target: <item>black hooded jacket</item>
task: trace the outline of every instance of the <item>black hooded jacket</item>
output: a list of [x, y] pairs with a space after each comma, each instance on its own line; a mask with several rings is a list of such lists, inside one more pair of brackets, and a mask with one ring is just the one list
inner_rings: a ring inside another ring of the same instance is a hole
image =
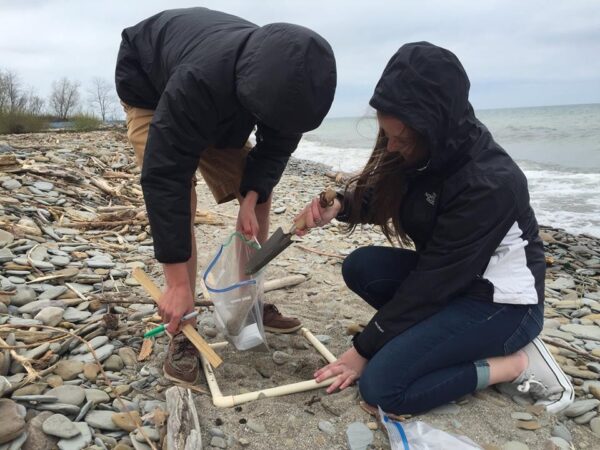
[[[378, 111], [396, 117], [423, 135], [430, 151], [430, 160], [426, 169], [410, 174], [406, 193], [399, 212], [403, 228], [415, 243], [419, 261], [390, 301], [378, 310], [364, 330], [354, 341], [355, 348], [363, 357], [370, 358], [387, 342], [410, 327], [441, 310], [453, 298], [460, 295], [506, 304], [543, 304], [545, 268], [544, 252], [533, 210], [530, 206], [527, 180], [517, 165], [495, 141], [484, 125], [477, 120], [468, 99], [470, 83], [462, 66], [454, 53], [426, 42], [406, 44], [390, 59], [369, 103]], [[341, 220], [348, 220], [350, 204], [345, 198]]]
[[333, 99], [336, 82], [335, 60], [329, 44], [315, 32], [297, 25], [277, 23], [261, 27], [235, 16], [203, 8], [191, 8], [164, 11], [124, 30], [116, 68], [116, 89], [121, 100], [131, 106], [155, 110], [148, 137], [142, 170], [141, 182], [153, 235], [156, 258], [165, 264], [187, 261], [191, 254], [190, 232], [190, 185], [203, 150], [210, 145], [219, 148], [241, 148], [256, 125], [257, 144], [249, 155], [240, 188], [241, 195], [254, 190], [259, 194], [259, 203], [264, 202], [278, 182], [291, 154], [296, 148], [303, 132], [316, 128], [327, 114]]

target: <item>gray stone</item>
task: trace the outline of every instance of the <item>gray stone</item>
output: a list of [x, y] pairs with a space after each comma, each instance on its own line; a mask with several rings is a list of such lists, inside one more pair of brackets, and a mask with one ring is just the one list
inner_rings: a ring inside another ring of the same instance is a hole
[[220, 437], [215, 436], [211, 438], [210, 445], [213, 447], [224, 449], [226, 449], [227, 448], [227, 444], [226, 440]]
[[576, 337], [583, 339], [588, 339], [593, 340], [600, 341], [600, 327], [593, 325], [567, 324], [560, 327], [561, 330], [572, 334]]
[[11, 191], [19, 189], [22, 185], [21, 184], [18, 180], [14, 179], [8, 179], [2, 183], [2, 187], [7, 190]]
[[[106, 336], [97, 336], [92, 339], [88, 341], [88, 342], [93, 349], [96, 349], [107, 343], [110, 339]], [[78, 354], [87, 353], [90, 351], [88, 345], [82, 344], [73, 350], [72, 349], [71, 354]]]
[[215, 427], [213, 427], [209, 429], [209, 434], [212, 436], [220, 437], [224, 438], [225, 437], [225, 433], [219, 428]]
[[571, 432], [567, 429], [565, 425], [561, 423], [557, 423], [552, 429], [551, 432], [551, 436], [558, 437], [559, 437], [569, 442], [571, 442], [573, 438]]
[[87, 423], [83, 422], [75, 422], [74, 426], [78, 428], [80, 434], [70, 439], [61, 439], [58, 443], [58, 448], [61, 450], [81, 450], [87, 447], [92, 441], [92, 436], [91, 432]]
[[597, 411], [590, 411], [586, 413], [575, 418], [574, 417], [574, 422], [580, 425], [583, 425], [589, 423], [593, 418], [597, 416]]
[[106, 257], [93, 257], [95, 258], [88, 259], [86, 262], [87, 266], [91, 268], [97, 268], [110, 269], [114, 267], [115, 267], [115, 263]]
[[55, 266], [60, 267], [64, 267], [68, 265], [71, 261], [71, 258], [67, 256], [54, 256], [48, 261]]
[[53, 183], [44, 181], [36, 181], [32, 186], [41, 191], [45, 191], [45, 192], [53, 190], [54, 187]]
[[329, 344], [331, 340], [331, 336], [327, 335], [315, 335], [315, 338], [320, 342], [325, 345]]
[[33, 301], [37, 298], [36, 292], [29, 286], [19, 286], [15, 294], [11, 297], [10, 301], [11, 305], [17, 306], [18, 307], [23, 306]]
[[110, 431], [115, 431], [119, 430], [119, 429], [112, 419], [113, 411], [107, 411], [93, 410], [88, 413], [85, 419], [86, 423], [93, 428]]
[[3, 424], [0, 428], [0, 444], [9, 442], [18, 437], [25, 430], [25, 421], [24, 419], [25, 415], [23, 412], [24, 408], [12, 400], [2, 398], [4, 399], [0, 399], [0, 424]]
[[557, 450], [571, 450], [572, 448], [568, 441], [560, 437], [551, 437], [548, 441], [552, 442]]
[[75, 419], [74, 422], [79, 422], [84, 419], [84, 418], [94, 405], [94, 403], [93, 402], [88, 400], [81, 409], [79, 413]]
[[590, 411], [595, 408], [600, 404], [600, 400], [595, 399], [583, 400], [576, 401], [568, 408], [562, 413], [568, 417], [577, 417], [582, 415]]
[[78, 428], [72, 423], [70, 419], [61, 414], [54, 414], [45, 420], [42, 426], [43, 431], [47, 434], [61, 438], [68, 439], [76, 436], [81, 433]]
[[18, 317], [10, 317], [9, 321], [7, 322], [10, 324], [22, 326], [33, 326], [42, 325], [42, 322], [37, 320], [31, 319], [26, 319]]
[[63, 385], [50, 390], [46, 392], [46, 395], [57, 397], [59, 403], [64, 403], [79, 406], [85, 401], [85, 390], [79, 386], [75, 386]]
[[91, 316], [91, 313], [88, 311], [81, 311], [77, 309], [72, 307], [68, 307], [65, 311], [62, 319], [68, 322], [76, 323], [84, 320]]
[[54, 373], [60, 376], [65, 381], [76, 379], [78, 375], [82, 373], [84, 364], [83, 362], [71, 360], [62, 360], [58, 362], [58, 363]]
[[15, 439], [1, 447], [4, 449], [6, 445], [6, 450], [21, 450], [22, 447], [27, 439], [27, 434], [28, 433], [24, 432]]
[[109, 403], [110, 399], [109, 395], [105, 392], [101, 390], [97, 389], [85, 389], [85, 395], [86, 399], [94, 404], [105, 403]]
[[265, 426], [263, 423], [259, 422], [254, 419], [249, 419], [246, 424], [248, 428], [257, 433], [264, 433], [266, 430]]
[[[153, 441], [159, 441], [160, 437], [158, 430], [149, 426], [142, 426], [141, 428], [149, 439]], [[141, 433], [136, 429], [134, 432], [134, 438], [139, 442], [145, 443], [146, 441]], [[223, 436], [219, 436], [221, 437], [225, 437], [224, 433]]]
[[[3, 397], [5, 392], [12, 388], [11, 384], [6, 377], [2, 376], [0, 376], [0, 398]], [[3, 358], [3, 355], [0, 355], [0, 358]]]
[[124, 366], [124, 364], [120, 356], [116, 355], [113, 354], [108, 357], [104, 363], [104, 369], [110, 371], [118, 372], [122, 370]]
[[11, 398], [12, 400], [20, 402], [46, 403], [54, 403], [58, 401], [57, 397], [49, 395], [24, 395], [14, 396], [14, 394]]
[[556, 329], [549, 328], [544, 328], [542, 332], [543, 335], [562, 339], [568, 342], [571, 342], [575, 340], [575, 339], [572, 334], [567, 332]]
[[282, 365], [289, 361], [291, 359], [291, 355], [282, 351], [275, 351], [272, 356], [273, 361], [278, 365]]
[[[115, 347], [111, 344], [107, 344], [95, 350], [95, 352], [100, 362], [105, 361], [113, 352]], [[79, 361], [85, 363], [91, 362], [95, 362], [94, 356], [90, 353], [81, 355], [77, 355], [71, 358], [71, 360]]]
[[13, 260], [15, 256], [9, 248], [0, 248], [0, 263], [3, 263], [8, 262]]
[[79, 413], [80, 409], [79, 407], [71, 404], [59, 403], [45, 403], [39, 404], [36, 408], [39, 410], [50, 411], [67, 415], [75, 416]]
[[323, 432], [330, 435], [334, 435], [335, 433], [335, 429], [334, 425], [330, 422], [329, 421], [321, 420], [318, 424], [318, 428]]
[[373, 441], [373, 433], [364, 423], [360, 422], [353, 422], [347, 427], [346, 432], [347, 439], [348, 445], [349, 450], [366, 450]]
[[26, 429], [27, 439], [22, 448], [22, 450], [32, 450], [51, 449], [55, 447], [58, 439], [43, 432], [42, 425], [47, 418], [53, 415], [53, 413], [48, 411], [44, 411], [32, 418], [28, 423]]
[[64, 310], [61, 308], [53, 306], [48, 306], [50, 307], [43, 308], [35, 317], [36, 320], [40, 320], [44, 325], [51, 326], [53, 327], [59, 324], [63, 317]]
[[62, 302], [49, 300], [36, 300], [38, 301], [33, 301], [26, 304], [18, 308], [18, 312], [21, 314], [26, 314], [35, 315], [43, 309], [47, 307], [53, 307], [62, 306], [63, 304]]
[[600, 436], [600, 418], [596, 417], [597, 418], [593, 418], [590, 422], [590, 427], [594, 434], [598, 436]]
[[67, 292], [68, 288], [64, 286], [52, 286], [42, 292], [39, 297], [39, 300], [53, 300]]
[[573, 279], [569, 277], [570, 278], [563, 277], [559, 277], [559, 278], [551, 282], [546, 284], [546, 287], [552, 289], [556, 290], [569, 289], [575, 287], [575, 283]]
[[4, 247], [7, 245], [11, 244], [14, 240], [14, 235], [11, 233], [7, 231], [3, 230], [0, 229], [0, 248]]
[[523, 412], [515, 412], [511, 413], [511, 418], [516, 420], [520, 420], [527, 421], [533, 420], [533, 416], [531, 414]]
[[128, 347], [123, 347], [118, 350], [118, 354], [121, 358], [126, 367], [135, 367], [137, 363], [137, 357], [136, 353], [132, 348]]

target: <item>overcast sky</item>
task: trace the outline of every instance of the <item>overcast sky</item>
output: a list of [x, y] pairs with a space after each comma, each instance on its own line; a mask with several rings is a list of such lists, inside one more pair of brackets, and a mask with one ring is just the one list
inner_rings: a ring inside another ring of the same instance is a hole
[[235, 14], [260, 25], [272, 22], [293, 22], [314, 29], [330, 42], [336, 55], [338, 71], [338, 87], [330, 116], [356, 116], [365, 113], [372, 90], [388, 59], [405, 42], [425, 40], [450, 49], [459, 57], [471, 79], [471, 100], [476, 109], [600, 102], [600, 0], [551, 1], [531, 0], [431, 0], [408, 1], [352, 0], [230, 0], [208, 1], [146, 0], [142, 1], [122, 0], [0, 0], [0, 69], [15, 70], [26, 87], [32, 86], [43, 96], [48, 95], [53, 80], [65, 76], [82, 82], [82, 95], [93, 77], [102, 77], [112, 81], [121, 30], [161, 10], [178, 7], [203, 6]]

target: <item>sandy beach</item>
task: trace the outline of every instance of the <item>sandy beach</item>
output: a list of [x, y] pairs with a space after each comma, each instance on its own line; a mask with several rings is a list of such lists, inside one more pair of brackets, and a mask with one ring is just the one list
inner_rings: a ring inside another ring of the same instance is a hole
[[[82, 390], [85, 398], [62, 402], [78, 408], [55, 409], [73, 422], [83, 423], [91, 437], [84, 445], [60, 448], [151, 448], [117, 424], [114, 429], [80, 416], [92, 389], [107, 393], [105, 400], [93, 402], [92, 410], [115, 412], [122, 407], [114, 404], [115, 393], [100, 373], [91, 378], [82, 368], [71, 377], [60, 375], [51, 367], [60, 361], [73, 361], [75, 344], [64, 345], [65, 339], [46, 344], [39, 313], [49, 306], [66, 310], [53, 325], [76, 331], [94, 324], [86, 339], [108, 336], [102, 346], [112, 346], [103, 361], [104, 369], [129, 405], [159, 437], [164, 430], [156, 426], [156, 408], [165, 409], [165, 391], [173, 384], [161, 376], [167, 337], [156, 339], [150, 356], [138, 361], [144, 325], [141, 321], [156, 312], [147, 295], [130, 276], [133, 267], [142, 267], [157, 283], [162, 283], [160, 267], [153, 258], [133, 156], [122, 129], [88, 133], [54, 133], [2, 136], [0, 149], [0, 225], [5, 241], [0, 241], [0, 276], [3, 294], [0, 298], [0, 337], [10, 345], [39, 344], [32, 349], [13, 348], [17, 354], [25, 355], [40, 376], [27, 381], [27, 370], [6, 350], [0, 352], [0, 396], [0, 421], [21, 417], [22, 426], [13, 433], [16, 440], [28, 432], [23, 448], [34, 448], [31, 435], [50, 446], [75, 437], [46, 436], [34, 422], [49, 390], [68, 385]], [[557, 418], [534, 408], [525, 397], [511, 398], [491, 388], [414, 418], [451, 433], [467, 436], [485, 449], [600, 449], [600, 258], [600, 239], [589, 236], [574, 236], [548, 226], [541, 227], [547, 253], [545, 340], [576, 386], [578, 407]], [[346, 430], [357, 421], [371, 429], [373, 450], [390, 448], [385, 432], [359, 405], [357, 387], [328, 396], [324, 388], [275, 398], [264, 398], [232, 408], [215, 408], [208, 393], [193, 391], [204, 448], [299, 449], [341, 449], [352, 448]], [[266, 281], [301, 274], [306, 280], [293, 287], [267, 292], [264, 299], [275, 304], [284, 314], [296, 316], [336, 356], [350, 347], [351, 331], [368, 322], [374, 311], [344, 285], [340, 271], [343, 258], [359, 246], [388, 244], [378, 229], [367, 226], [348, 236], [336, 221], [322, 229], [314, 230], [275, 259], [265, 270]], [[218, 351], [225, 362], [215, 373], [223, 394], [248, 392], [310, 379], [325, 360], [299, 334], [281, 335], [268, 334], [269, 353]], [[271, 232], [279, 226], [289, 226], [299, 210], [325, 187], [336, 185], [327, 166], [293, 158], [275, 191]], [[222, 241], [234, 230], [237, 204], [215, 205], [206, 185], [200, 180], [197, 187], [200, 211], [208, 212], [196, 228], [200, 268], [204, 268]], [[221, 342], [209, 307], [198, 318], [198, 331], [209, 342]], [[78, 295], [65, 287], [55, 297], [44, 292], [73, 282], [91, 287]], [[72, 275], [41, 281], [35, 280], [69, 268], [77, 269]], [[19, 334], [11, 325], [29, 325], [30, 335]], [[29, 310], [24, 307], [37, 301], [47, 302]], [[0, 449], [7, 448], [4, 439], [0, 430]], [[197, 387], [208, 390], [204, 378]]]

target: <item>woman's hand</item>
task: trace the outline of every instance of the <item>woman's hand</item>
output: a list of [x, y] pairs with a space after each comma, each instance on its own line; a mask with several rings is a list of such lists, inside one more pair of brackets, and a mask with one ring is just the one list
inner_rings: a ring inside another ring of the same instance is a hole
[[251, 239], [257, 237], [259, 233], [259, 227], [255, 209], [258, 198], [258, 193], [251, 191], [241, 200], [236, 226], [236, 230], [242, 233], [247, 239]]
[[333, 205], [324, 209], [320, 205], [319, 197], [315, 197], [310, 203], [306, 205], [304, 209], [295, 217], [294, 222], [298, 222], [303, 217], [305, 221], [305, 227], [296, 231], [297, 236], [303, 236], [312, 228], [321, 227], [328, 223], [337, 216], [342, 206], [339, 200], [335, 198]]
[[331, 393], [338, 389], [342, 390], [354, 383], [360, 376], [366, 365], [368, 360], [364, 358], [352, 347], [347, 351], [336, 361], [316, 371], [314, 375], [316, 381], [320, 382], [337, 375], [336, 380], [327, 388], [327, 393]]

